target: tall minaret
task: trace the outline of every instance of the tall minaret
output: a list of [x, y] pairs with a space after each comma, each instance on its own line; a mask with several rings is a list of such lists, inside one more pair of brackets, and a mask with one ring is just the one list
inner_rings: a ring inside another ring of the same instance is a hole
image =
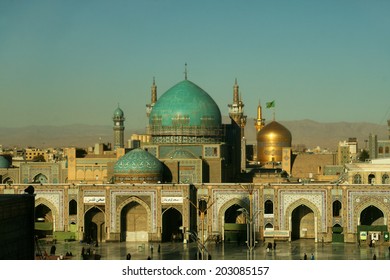
[[236, 161], [240, 160], [240, 168], [241, 172], [245, 171], [246, 167], [246, 140], [244, 131], [246, 123], [247, 117], [244, 113], [243, 106], [244, 108], [244, 104], [239, 93], [239, 87], [236, 78], [235, 83], [233, 87], [233, 103], [228, 105], [229, 109], [229, 117], [234, 121], [233, 125], [239, 132], [234, 134], [237, 135], [237, 139], [235, 141], [235, 147], [241, 146], [240, 151], [236, 150], [238, 154], [232, 156]]
[[231, 119], [233, 119], [236, 124], [240, 126], [241, 130], [241, 137], [244, 137], [244, 129], [246, 124], [246, 120], [247, 116], [245, 115], [244, 114], [244, 109], [243, 111], [244, 104], [241, 99], [241, 97], [239, 94], [239, 87], [237, 83], [237, 79], [235, 79], [235, 83], [233, 87], [233, 103], [228, 105], [229, 109], [229, 115]]
[[151, 103], [146, 105], [146, 109], [147, 117], [149, 118], [151, 112], [153, 108], [153, 107], [157, 101], [157, 87], [155, 83], [155, 79], [153, 76], [153, 83], [151, 87]]
[[265, 124], [265, 120], [262, 117], [262, 108], [260, 102], [260, 100], [257, 108], [257, 119], [255, 119], [255, 127], [257, 132], [258, 132], [263, 128]]
[[116, 110], [115, 109], [113, 118], [114, 124], [114, 128], [113, 126], [114, 134], [114, 150], [116, 150], [118, 148], [124, 148], [124, 131], [125, 127], [124, 126], [124, 122], [125, 120], [123, 111], [120, 108], [118, 103], [118, 106]]

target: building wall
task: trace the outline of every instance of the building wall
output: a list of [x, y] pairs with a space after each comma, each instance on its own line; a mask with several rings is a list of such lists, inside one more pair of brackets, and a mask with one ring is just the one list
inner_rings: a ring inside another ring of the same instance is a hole
[[325, 166], [330, 165], [336, 165], [336, 154], [304, 154], [298, 154], [295, 158], [292, 163], [292, 171], [291, 176], [297, 178], [314, 178], [315, 175], [322, 175]]
[[[198, 201], [207, 201], [203, 233], [208, 239], [218, 235], [223, 239], [226, 232], [225, 225], [225, 215], [238, 215], [236, 210], [244, 208], [254, 216], [254, 226], [256, 233], [256, 238], [261, 239], [268, 237], [290, 240], [296, 233], [301, 238], [312, 238], [316, 242], [323, 239], [327, 242], [332, 242], [333, 228], [336, 224], [342, 227], [345, 242], [356, 242], [358, 235], [357, 227], [360, 223], [362, 212], [372, 206], [378, 208], [384, 215], [376, 222], [384, 224], [389, 229], [390, 217], [390, 184], [383, 185], [359, 184], [298, 183], [264, 182], [259, 183], [213, 183], [191, 184], [55, 184], [35, 185], [35, 206], [45, 205], [50, 211], [54, 226], [54, 235], [59, 237], [72, 236], [81, 241], [91, 234], [90, 226], [91, 222], [97, 225], [97, 235], [100, 242], [126, 240], [161, 241], [163, 235], [164, 223], [168, 222], [172, 211], [177, 214], [183, 227], [200, 231], [201, 216], [195, 208], [200, 205]], [[21, 194], [28, 185], [20, 184], [0, 185], [0, 194]], [[341, 203], [341, 211], [336, 216], [333, 212], [333, 204], [336, 200]], [[77, 213], [71, 213], [70, 201], [77, 202]], [[271, 211], [265, 214], [265, 202], [271, 203]], [[138, 228], [133, 218], [143, 222], [144, 227]], [[298, 220], [300, 227], [294, 227]]]
[[[0, 245], [0, 260], [34, 260], [35, 258], [34, 247], [35, 249], [34, 240], [34, 196], [25, 194], [21, 195], [4, 195], [0, 195]], [[4, 187], [0, 187], [0, 194], [1, 192]]]

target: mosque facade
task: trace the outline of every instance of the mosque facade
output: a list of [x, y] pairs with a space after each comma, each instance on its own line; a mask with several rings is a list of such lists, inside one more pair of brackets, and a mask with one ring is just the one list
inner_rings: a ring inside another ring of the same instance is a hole
[[22, 194], [27, 187], [33, 185], [35, 192], [36, 228], [41, 238], [51, 236], [57, 239], [140, 242], [191, 241], [195, 237], [205, 242], [217, 239], [227, 242], [245, 241], [248, 230], [253, 231], [256, 239], [289, 241], [300, 238], [311, 239], [317, 242], [366, 242], [375, 237], [381, 242], [387, 242], [388, 235], [390, 206], [390, 163], [372, 164], [368, 166], [352, 165], [346, 166], [343, 174], [338, 174], [323, 181], [305, 181], [293, 180], [292, 170], [295, 163], [292, 151], [292, 136], [289, 130], [274, 119], [266, 124], [259, 104], [255, 126], [257, 133], [257, 159], [259, 166], [253, 174], [246, 171], [246, 143], [244, 129], [247, 120], [237, 81], [233, 84], [233, 100], [229, 107], [230, 123], [223, 123], [219, 107], [208, 93], [186, 78], [174, 85], [158, 99], [155, 79], [151, 89], [151, 102], [146, 107], [149, 121], [146, 129], [147, 141], [141, 142], [139, 148], [125, 149], [123, 136], [125, 113], [118, 107], [114, 112], [114, 149], [107, 150], [101, 145], [96, 146], [94, 152], [80, 157], [76, 148], [68, 148], [66, 163], [26, 163], [15, 169], [9, 158], [0, 155], [0, 194]]

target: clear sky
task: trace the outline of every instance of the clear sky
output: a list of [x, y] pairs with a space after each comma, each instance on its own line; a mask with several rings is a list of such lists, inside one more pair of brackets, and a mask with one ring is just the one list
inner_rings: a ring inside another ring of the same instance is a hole
[[321, 122], [362, 121], [385, 124], [390, 115], [390, 1], [386, 0], [293, 0], [244, 0], [195, 1], [175, 0], [115, 0], [111, 1], [85, 0], [18, 0], [1, 0], [0, 5], [0, 110], [1, 126], [18, 127], [29, 125], [64, 125], [73, 123], [112, 125], [113, 112], [119, 104], [125, 113], [127, 129], [146, 126], [145, 104], [150, 102], [150, 87], [155, 76], [159, 97], [172, 86], [184, 79], [184, 64], [188, 63], [188, 78], [209, 93], [218, 104], [223, 115], [227, 115], [227, 104], [232, 102], [234, 80], [237, 78], [246, 114], [254, 119], [259, 100], [263, 106], [265, 119], [272, 119], [272, 109], [265, 109], [265, 103], [274, 100], [277, 121], [309, 119]]

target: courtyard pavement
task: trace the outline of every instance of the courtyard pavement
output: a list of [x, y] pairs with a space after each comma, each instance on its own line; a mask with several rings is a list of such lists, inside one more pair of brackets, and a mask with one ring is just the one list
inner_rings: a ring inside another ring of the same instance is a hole
[[[373, 260], [374, 256], [379, 260], [390, 260], [388, 243], [372, 248], [366, 245], [359, 247], [358, 244], [334, 243], [315, 243], [314, 240], [306, 240], [302, 239], [297, 241], [287, 242], [283, 241], [277, 242], [275, 250], [267, 251], [264, 243], [257, 244], [250, 256], [246, 244], [227, 243], [223, 244], [207, 243], [205, 249], [209, 252], [204, 254], [206, 260], [209, 254], [211, 260], [245, 260], [249, 259], [262, 260], [304, 260], [304, 253], [310, 261], [312, 253], [315, 260]], [[194, 242], [186, 244], [179, 242], [151, 243], [145, 242], [108, 242], [100, 243], [98, 247], [76, 241], [71, 242], [57, 242], [55, 255], [66, 255], [67, 252], [72, 254], [71, 260], [82, 260], [81, 252], [88, 250], [92, 253], [99, 255], [101, 260], [126, 260], [126, 255], [130, 253], [132, 260], [145, 260], [149, 257], [153, 260], [194, 260], [199, 258], [198, 245]], [[40, 248], [42, 252], [46, 251], [49, 255], [52, 244], [40, 242]]]

